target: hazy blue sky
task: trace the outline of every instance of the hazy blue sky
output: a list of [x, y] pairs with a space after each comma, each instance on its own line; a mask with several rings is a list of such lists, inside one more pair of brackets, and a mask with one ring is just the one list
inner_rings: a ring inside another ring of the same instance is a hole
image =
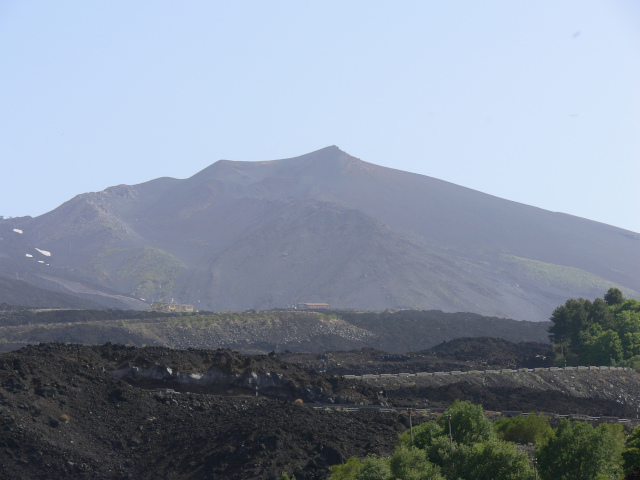
[[0, 216], [40, 215], [79, 193], [123, 183], [134, 184], [164, 175], [185, 179], [218, 159], [265, 160], [297, 156], [332, 144], [365, 161], [435, 177], [515, 201], [585, 217], [640, 232], [640, 1], [625, 1], [348, 1], [296, 2], [31, 1], [0, 1]]

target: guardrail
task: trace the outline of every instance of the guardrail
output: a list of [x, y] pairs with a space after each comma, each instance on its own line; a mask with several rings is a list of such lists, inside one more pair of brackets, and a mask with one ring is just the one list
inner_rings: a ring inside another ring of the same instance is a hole
[[449, 376], [472, 375], [502, 374], [515, 373], [525, 373], [549, 371], [553, 372], [568, 371], [592, 371], [596, 370], [605, 371], [625, 371], [630, 370], [626, 367], [592, 366], [572, 366], [570, 367], [527, 368], [510, 369], [490, 370], [449, 371], [443, 372], [425, 372], [389, 374], [391, 373], [377, 374], [351, 375], [343, 375], [344, 378], [351, 379], [364, 380], [384, 378], [400, 378], [435, 376]]

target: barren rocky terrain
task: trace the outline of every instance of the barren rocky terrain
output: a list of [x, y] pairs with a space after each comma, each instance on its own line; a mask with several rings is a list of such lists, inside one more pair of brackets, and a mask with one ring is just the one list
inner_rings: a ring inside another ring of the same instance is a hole
[[[158, 347], [140, 348], [109, 344], [98, 346], [43, 344], [0, 355], [0, 478], [135, 479], [139, 478], [196, 479], [277, 479], [283, 471], [299, 479], [326, 478], [330, 465], [370, 453], [390, 454], [397, 435], [408, 427], [406, 412], [344, 411], [311, 408], [320, 405], [381, 405], [444, 408], [457, 398], [473, 400], [492, 410], [544, 411], [565, 414], [633, 416], [640, 393], [640, 375], [632, 371], [568, 371], [390, 377], [366, 380], [343, 378], [334, 372], [362, 375], [361, 364], [378, 371], [440, 369], [455, 365], [459, 371], [497, 366], [496, 361], [518, 367], [535, 362], [547, 362], [548, 344], [515, 344], [502, 340], [480, 338], [455, 340], [429, 350], [399, 356], [369, 349], [319, 354], [288, 353], [248, 356], [225, 350], [183, 350]], [[415, 417], [414, 425], [425, 418]]]
[[[330, 411], [317, 411], [293, 400], [304, 396], [304, 383], [323, 389], [325, 396], [342, 396], [343, 401], [361, 401], [371, 397], [372, 390], [366, 386], [357, 386], [347, 380], [329, 379], [270, 357], [250, 358], [224, 351], [180, 351], [164, 349], [140, 349], [111, 345], [97, 347], [51, 344], [26, 348], [0, 357], [0, 478], [91, 478], [95, 479], [184, 478], [277, 478], [284, 471], [296, 474], [297, 478], [318, 478], [325, 474], [329, 465], [341, 462], [353, 455], [363, 456], [369, 451], [389, 453], [397, 434], [405, 428], [405, 421], [397, 414], [384, 415], [352, 414]], [[269, 390], [269, 395], [229, 384], [211, 389], [180, 390], [179, 384], [161, 381], [157, 384], [121, 379], [108, 372], [129, 365], [151, 366], [155, 361], [185, 372], [206, 371], [213, 366], [226, 373], [288, 373], [287, 380], [280, 391]]]
[[486, 409], [499, 411], [548, 412], [564, 415], [576, 414], [636, 418], [640, 404], [640, 375], [633, 371], [614, 371], [607, 369], [548, 369], [553, 366], [551, 345], [532, 342], [513, 343], [502, 339], [486, 337], [454, 339], [424, 351], [395, 354], [369, 349], [346, 352], [327, 352], [323, 354], [284, 353], [279, 356], [290, 362], [298, 363], [329, 374], [354, 375], [377, 389], [383, 389], [390, 404], [418, 408], [445, 408], [457, 398], [464, 398], [483, 405]]
[[551, 344], [535, 342], [515, 342], [493, 337], [462, 337], [450, 341], [446, 341], [429, 349], [415, 352], [399, 353], [391, 353], [370, 348], [347, 351], [333, 351], [316, 354], [300, 352], [280, 352], [279, 357], [289, 362], [297, 363], [333, 375], [342, 375], [385, 374], [403, 372], [413, 373], [424, 372], [462, 371], [498, 368], [529, 368], [553, 366], [552, 351]]
[[485, 409], [497, 411], [551, 412], [563, 415], [578, 414], [593, 416], [606, 416], [636, 418], [640, 404], [640, 375], [634, 371], [586, 370], [562, 371], [551, 371], [496, 373], [475, 372], [464, 375], [443, 375], [383, 378], [367, 380], [368, 384], [384, 389], [387, 397], [392, 404], [400, 406], [411, 406], [423, 408], [446, 407], [456, 398], [464, 398], [483, 405]]

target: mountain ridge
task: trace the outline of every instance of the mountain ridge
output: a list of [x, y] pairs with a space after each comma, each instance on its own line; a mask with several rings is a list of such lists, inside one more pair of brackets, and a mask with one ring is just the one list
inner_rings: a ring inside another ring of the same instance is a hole
[[[26, 244], [38, 243], [56, 253], [51, 265], [59, 275], [94, 279], [111, 289], [137, 297], [166, 300], [175, 298], [214, 310], [281, 307], [299, 301], [323, 301], [339, 307], [370, 309], [399, 308], [438, 308], [523, 319], [546, 319], [555, 306], [576, 295], [590, 298], [604, 294], [594, 288], [607, 282], [637, 296], [640, 286], [640, 245], [631, 232], [612, 226], [503, 199], [434, 178], [367, 163], [333, 146], [297, 157], [259, 162], [217, 161], [184, 180], [163, 177], [136, 185], [119, 185], [97, 192], [79, 195], [40, 217], [3, 220], [0, 226], [23, 228]], [[577, 269], [545, 272], [546, 265]], [[523, 260], [520, 264], [505, 260], [505, 255]], [[583, 281], [589, 274], [602, 280]], [[376, 254], [381, 263], [375, 268]]]

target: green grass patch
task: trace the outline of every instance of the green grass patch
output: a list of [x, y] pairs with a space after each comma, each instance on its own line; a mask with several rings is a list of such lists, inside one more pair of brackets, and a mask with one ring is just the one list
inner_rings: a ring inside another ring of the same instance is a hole
[[511, 255], [502, 255], [501, 259], [526, 275], [531, 278], [557, 288], [561, 288], [569, 291], [573, 293], [590, 292], [604, 292], [612, 287], [619, 288], [626, 297], [638, 298], [638, 293], [630, 289], [617, 284], [602, 277], [578, 268], [548, 263], [543, 262]]

